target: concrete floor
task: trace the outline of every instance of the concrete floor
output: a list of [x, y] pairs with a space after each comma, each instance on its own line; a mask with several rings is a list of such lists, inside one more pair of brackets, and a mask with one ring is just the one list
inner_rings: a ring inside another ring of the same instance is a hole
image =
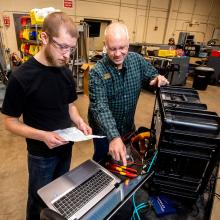
[[[2, 121], [2, 115], [0, 115], [0, 141], [1, 139], [0, 153], [0, 220], [25, 220], [25, 213], [27, 193], [27, 173], [26, 150], [26, 145], [24, 139], [8, 132], [4, 129]], [[150, 127], [155, 96], [153, 93], [145, 91], [141, 93], [136, 113], [136, 127], [143, 126]], [[207, 91], [199, 91], [201, 102], [207, 104], [209, 110], [217, 112], [220, 116], [220, 87], [212, 86], [209, 85]], [[88, 142], [76, 143], [74, 146], [72, 162], [71, 166], [72, 168], [76, 166], [92, 156], [93, 152], [92, 141], [86, 141]], [[76, 104], [83, 118], [87, 120], [88, 97], [80, 94]], [[220, 201], [215, 198], [215, 200], [212, 215], [212, 220], [220, 220], [220, 213], [218, 209], [220, 208]], [[216, 189], [216, 193], [220, 193], [220, 182]], [[187, 81], [187, 86], [191, 87], [192, 83]]]

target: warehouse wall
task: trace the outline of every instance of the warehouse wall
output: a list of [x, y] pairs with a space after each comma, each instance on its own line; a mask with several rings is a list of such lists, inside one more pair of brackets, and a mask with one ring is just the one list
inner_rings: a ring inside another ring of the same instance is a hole
[[[164, 43], [168, 43], [168, 38], [172, 36], [177, 42], [179, 32], [185, 31], [195, 35], [195, 40], [198, 42], [206, 42], [211, 39], [214, 29], [215, 28], [220, 27], [220, 18], [219, 14], [220, 8], [220, 0], [73, 0], [73, 8], [69, 9], [65, 9], [63, 6], [63, 0], [31, 0], [24, 2], [24, 0], [0, 0], [0, 19], [2, 30], [4, 34], [5, 45], [13, 51], [17, 50], [16, 38], [14, 29], [13, 18], [13, 13], [28, 13], [30, 9], [35, 8], [49, 7], [51, 6], [66, 12], [73, 17], [74, 21], [78, 22], [84, 18], [88, 18], [117, 21], [118, 20], [124, 21], [127, 25], [129, 30], [131, 42]], [[2, 15], [9, 15], [12, 23], [8, 29], [2, 25]], [[98, 39], [92, 39], [92, 41], [99, 49], [102, 45], [102, 38]]]

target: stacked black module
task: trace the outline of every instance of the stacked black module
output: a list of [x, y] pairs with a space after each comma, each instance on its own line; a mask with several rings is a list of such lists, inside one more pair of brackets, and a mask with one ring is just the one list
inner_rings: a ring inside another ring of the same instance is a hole
[[195, 89], [171, 86], [164, 87], [161, 87], [157, 92], [151, 128], [155, 131], [156, 143], [158, 150], [158, 155], [155, 166], [155, 173], [153, 181], [160, 192], [171, 195], [192, 200], [193, 201], [197, 199], [199, 195], [203, 193], [207, 185], [212, 174], [213, 170], [219, 161], [220, 136], [219, 133], [220, 119], [216, 113], [208, 111], [206, 105], [201, 103], [197, 92]]

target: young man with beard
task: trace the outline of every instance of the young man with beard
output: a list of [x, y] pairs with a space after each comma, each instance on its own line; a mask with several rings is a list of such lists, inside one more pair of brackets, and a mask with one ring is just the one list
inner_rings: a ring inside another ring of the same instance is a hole
[[88, 115], [89, 123], [93, 130], [93, 134], [105, 135], [106, 139], [93, 139], [94, 143], [94, 152], [93, 159], [100, 162], [107, 154], [109, 152], [115, 160], [121, 160], [125, 166], [126, 164], [126, 148], [122, 140], [123, 135], [124, 135], [135, 130], [134, 120], [135, 110], [142, 86], [147, 83], [153, 86], [158, 86], [165, 85], [169, 83], [165, 77], [158, 74], [156, 69], [140, 55], [136, 53], [128, 52], [129, 44], [129, 39], [127, 27], [123, 23], [115, 22], [108, 26], [105, 31], [105, 46], [108, 54], [101, 60], [97, 62], [90, 72], [89, 87], [89, 92], [90, 102]]
[[[91, 129], [83, 120], [80, 116], [74, 102], [77, 98], [74, 81], [71, 71], [66, 67], [71, 53], [75, 50], [78, 37], [77, 29], [71, 18], [62, 12], [55, 12], [48, 15], [45, 19], [43, 24], [41, 37], [42, 41], [42, 48], [37, 54], [22, 65], [11, 75], [7, 88], [2, 110], [4, 117], [4, 122], [6, 129], [16, 134], [26, 138], [28, 154], [28, 168], [29, 174], [28, 191], [27, 214], [26, 220], [39, 220], [42, 206], [37, 194], [37, 190], [68, 171], [70, 167], [72, 148], [73, 143], [67, 142], [53, 131], [59, 129], [63, 129], [69, 127], [74, 123], [85, 135], [93, 133]], [[21, 115], [23, 115], [23, 121], [19, 120]]]

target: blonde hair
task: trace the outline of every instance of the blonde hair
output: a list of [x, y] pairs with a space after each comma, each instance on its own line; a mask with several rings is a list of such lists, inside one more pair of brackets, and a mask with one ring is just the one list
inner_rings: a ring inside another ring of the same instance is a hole
[[106, 27], [104, 34], [105, 37], [105, 41], [107, 39], [110, 34], [120, 33], [124, 33], [126, 37], [127, 40], [129, 40], [129, 36], [127, 26], [124, 24], [120, 22], [114, 22], [112, 23]]
[[71, 37], [78, 38], [79, 36], [79, 34], [76, 26], [72, 19], [65, 13], [63, 12], [52, 12], [54, 13], [50, 13], [44, 20], [42, 30], [43, 31], [49, 34], [50, 36], [55, 37], [59, 37], [59, 31], [61, 26], [65, 28], [68, 34], [70, 34]]

